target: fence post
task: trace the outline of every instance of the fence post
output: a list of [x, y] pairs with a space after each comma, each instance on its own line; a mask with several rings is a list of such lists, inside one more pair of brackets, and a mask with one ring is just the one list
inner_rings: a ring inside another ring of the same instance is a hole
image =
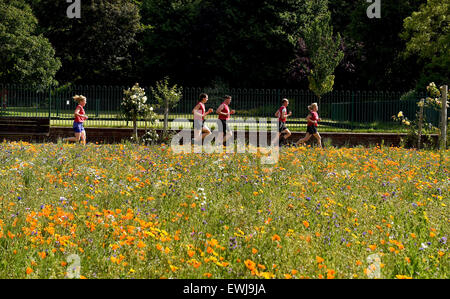
[[445, 149], [446, 148], [447, 136], [447, 109], [448, 89], [448, 85], [444, 85], [446, 86], [441, 86], [441, 102], [442, 106], [441, 111], [441, 132], [440, 139], [441, 149]]
[[49, 118], [51, 122], [51, 88], [49, 85], [49, 110], [48, 108]]
[[421, 99], [420, 102], [419, 118], [418, 131], [418, 149], [420, 149], [421, 145], [421, 137], [423, 121], [424, 103], [424, 99]]
[[350, 127], [353, 132], [354, 126], [354, 113], [355, 108], [354, 95], [354, 91], [352, 91], [351, 102], [352, 103], [351, 106], [351, 125]]

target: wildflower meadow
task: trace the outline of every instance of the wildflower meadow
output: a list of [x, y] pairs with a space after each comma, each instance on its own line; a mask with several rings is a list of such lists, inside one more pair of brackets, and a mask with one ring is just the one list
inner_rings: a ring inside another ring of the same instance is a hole
[[54, 143], [34, 144], [23, 142], [2, 142], [0, 150], [0, 278], [211, 278], [276, 278], [285, 279], [308, 278], [357, 278], [449, 278], [449, 264], [448, 237], [450, 232], [449, 217], [449, 150], [439, 152], [379, 146], [370, 148], [282, 148], [278, 162], [273, 165], [261, 164], [261, 154], [239, 153], [193, 153], [175, 154], [168, 145], [140, 146], [129, 144], [102, 145], [90, 143], [86, 145]]

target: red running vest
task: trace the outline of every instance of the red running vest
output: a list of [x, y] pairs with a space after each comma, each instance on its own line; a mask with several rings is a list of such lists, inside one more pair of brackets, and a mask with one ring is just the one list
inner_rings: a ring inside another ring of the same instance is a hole
[[[200, 110], [202, 115], [206, 114], [205, 113], [205, 107], [203, 103], [201, 102], [199, 102], [200, 106]], [[204, 117], [202, 117], [202, 120], [204, 120]]]
[[279, 121], [284, 123], [286, 122], [286, 118], [282, 118], [283, 114], [283, 112], [282, 114], [283, 110], [287, 109], [286, 108], [285, 106], [281, 106], [278, 111], [279, 111]]
[[[81, 117], [77, 116], [75, 116], [75, 122], [81, 123], [84, 122], [85, 119]], [[80, 108], [79, 112], [77, 112], [81, 115], [84, 115], [85, 113], [85, 112], [82, 106], [80, 105], [79, 104], [76, 108], [76, 109]]]
[[[229, 114], [230, 112], [228, 105], [224, 103], [221, 104], [225, 106], [224, 107], [220, 112]], [[219, 114], [219, 119], [224, 120], [228, 120], [230, 118], [229, 115], [225, 116], [226, 115]]]

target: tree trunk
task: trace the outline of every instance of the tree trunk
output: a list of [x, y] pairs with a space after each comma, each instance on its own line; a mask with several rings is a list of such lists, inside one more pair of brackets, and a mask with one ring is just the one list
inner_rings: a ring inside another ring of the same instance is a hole
[[448, 90], [448, 86], [446, 85], [441, 87], [441, 105], [442, 103], [441, 110], [441, 125], [440, 144], [440, 148], [442, 149], [446, 149], [447, 137], [447, 123], [448, 119], [447, 112], [447, 106]]
[[133, 123], [134, 135], [136, 142], [138, 142], [138, 138], [137, 127], [137, 119], [135, 116], [133, 119]]
[[165, 99], [165, 103], [164, 120], [164, 133], [165, 135], [168, 128], [168, 122], [169, 106], [168, 99]]
[[421, 99], [421, 102], [419, 114], [418, 134], [418, 149], [420, 149], [421, 145], [422, 125], [423, 127], [423, 116], [424, 106], [423, 108], [424, 103], [424, 99]]

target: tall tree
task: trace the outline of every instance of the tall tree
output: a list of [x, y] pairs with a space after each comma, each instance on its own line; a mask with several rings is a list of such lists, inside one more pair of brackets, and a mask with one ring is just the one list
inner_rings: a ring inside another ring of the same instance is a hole
[[46, 38], [41, 35], [36, 33], [37, 21], [32, 12], [30, 7], [22, 1], [16, 1], [0, 0], [0, 82], [13, 83], [40, 84], [39, 85], [47, 86], [57, 83], [54, 79], [55, 74], [61, 65], [60, 61], [54, 57], [55, 52], [50, 43]]
[[[302, 2], [290, 2], [293, 11], [290, 13], [283, 13], [282, 16], [287, 25], [287, 32], [292, 36], [291, 40], [298, 39], [298, 48], [297, 56], [291, 66], [290, 74], [298, 74], [308, 78], [309, 83], [309, 87], [320, 99], [322, 95], [332, 90], [334, 83], [334, 73], [335, 69], [341, 62], [344, 56], [341, 47], [341, 39], [339, 34], [333, 36], [333, 29], [330, 23], [330, 12], [328, 9], [328, 1], [307, 0]], [[309, 59], [301, 58], [306, 52]], [[297, 20], [301, 20], [300, 24]]]
[[143, 64], [146, 70], [147, 77], [159, 77], [161, 73], [168, 75], [177, 82], [187, 85], [207, 85], [216, 80], [224, 81], [234, 86], [269, 87], [278, 87], [285, 82], [285, 69], [293, 52], [293, 47], [289, 43], [285, 34], [279, 31], [280, 21], [278, 13], [280, 9], [276, 4], [277, 0], [250, 0], [236, 1], [230, 0], [216, 1], [212, 0], [192, 1], [178, 1], [144, 0], [142, 7], [143, 24], [150, 25], [144, 40], [145, 57]]
[[306, 28], [304, 33], [305, 37], [305, 41], [311, 58], [312, 68], [311, 73], [308, 75], [309, 87], [317, 96], [320, 100], [323, 94], [327, 93], [333, 90], [334, 82], [334, 71], [335, 69], [343, 59], [344, 55], [340, 48], [341, 42], [339, 33], [335, 38], [333, 35], [333, 30], [330, 24], [330, 13], [326, 13], [323, 15], [318, 15], [310, 25]]
[[362, 47], [359, 60], [356, 64], [355, 79], [355, 87], [363, 89], [398, 89], [399, 85], [405, 88], [410, 88], [415, 86], [421, 67], [414, 58], [404, 59], [400, 54], [403, 50], [404, 46], [404, 42], [399, 35], [403, 27], [403, 19], [408, 16], [422, 4], [427, 0], [399, 0], [397, 1], [381, 1], [381, 18], [368, 18], [367, 13], [367, 9], [369, 5], [366, 1], [358, 1], [351, 14], [350, 22], [344, 31], [345, 36], [354, 43], [359, 43]]
[[52, 0], [30, 0], [39, 22], [42, 32], [51, 42], [55, 48], [57, 56], [61, 58], [63, 66], [57, 77], [60, 81], [85, 84], [94, 82], [98, 84], [114, 84], [134, 82], [135, 63], [135, 57], [139, 52], [137, 40], [137, 35], [141, 29], [139, 9], [133, 0], [81, 0], [81, 18], [68, 18], [66, 12], [69, 5], [66, 1]]
[[421, 5], [420, 9], [414, 12], [404, 20], [404, 30], [400, 36], [406, 41], [405, 57], [408, 57], [417, 55], [420, 61], [424, 62], [425, 66], [417, 87], [418, 89], [424, 88], [428, 82], [432, 82], [448, 83], [450, 78], [450, 24], [448, 19], [450, 15], [450, 0], [428, 0], [426, 4]]

